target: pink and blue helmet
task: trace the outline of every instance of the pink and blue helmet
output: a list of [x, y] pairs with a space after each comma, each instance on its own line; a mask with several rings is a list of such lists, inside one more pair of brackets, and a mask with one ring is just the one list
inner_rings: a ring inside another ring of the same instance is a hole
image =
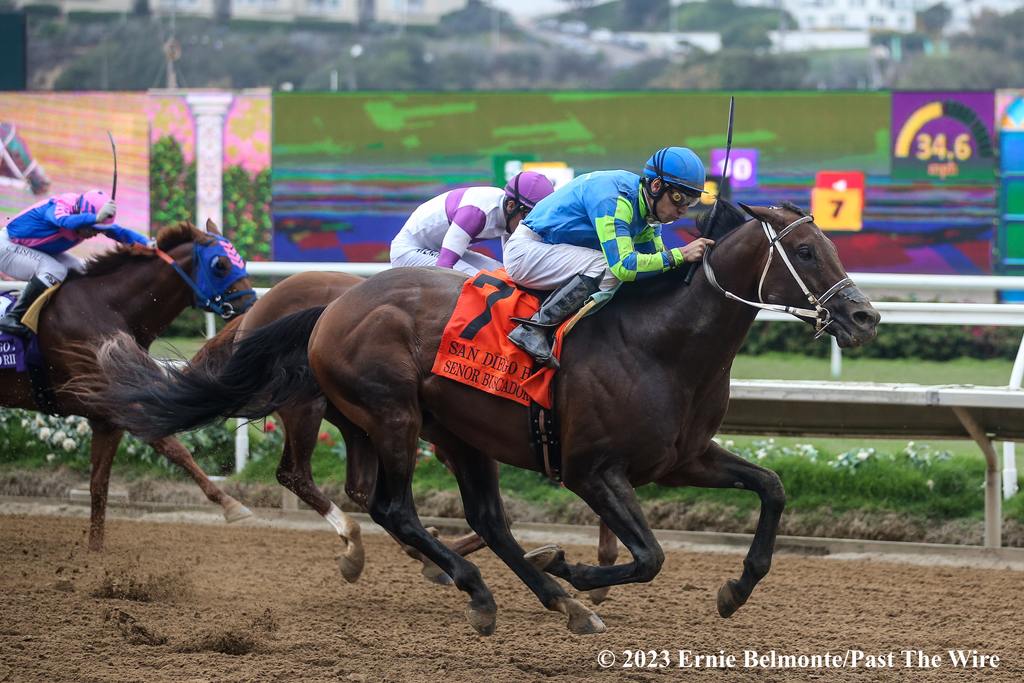
[[[102, 190], [96, 189], [91, 189], [80, 195], [75, 205], [76, 213], [87, 213], [98, 214], [100, 210], [109, 199], [108, 195]], [[114, 220], [113, 216], [101, 223], [103, 224], [112, 224]]]

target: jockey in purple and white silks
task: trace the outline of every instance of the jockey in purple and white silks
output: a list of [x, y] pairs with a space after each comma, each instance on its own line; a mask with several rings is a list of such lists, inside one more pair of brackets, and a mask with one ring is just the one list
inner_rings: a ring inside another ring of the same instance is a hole
[[551, 182], [539, 173], [527, 171], [518, 174], [510, 180], [504, 189], [489, 187], [471, 187], [452, 190], [427, 201], [416, 209], [391, 244], [390, 259], [393, 267], [434, 266], [453, 269], [472, 275], [482, 270], [494, 270], [502, 267], [501, 262], [469, 249], [471, 244], [489, 239], [500, 238], [503, 246], [508, 237], [536, 204], [554, 190]]
[[14, 217], [0, 233], [0, 272], [27, 283], [18, 300], [5, 317], [0, 320], [0, 332], [26, 337], [31, 333], [20, 321], [30, 306], [47, 289], [63, 282], [69, 270], [84, 271], [84, 262], [66, 251], [94, 235], [101, 234], [124, 244], [149, 245], [149, 240], [142, 235], [113, 223], [117, 207], [102, 190], [91, 190], [82, 194], [68, 193], [58, 195], [30, 207]]

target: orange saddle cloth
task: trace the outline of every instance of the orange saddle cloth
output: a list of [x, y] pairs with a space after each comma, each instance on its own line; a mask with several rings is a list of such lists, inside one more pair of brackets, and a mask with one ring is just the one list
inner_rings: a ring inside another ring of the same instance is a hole
[[[529, 318], [539, 309], [540, 303], [536, 296], [517, 288], [503, 269], [484, 271], [466, 281], [452, 315], [445, 327], [431, 373], [528, 406], [532, 400], [546, 408], [551, 408], [551, 385], [556, 370], [542, 366], [534, 371], [535, 360], [506, 338], [516, 324], [511, 317]], [[556, 332], [555, 348], [556, 354], [560, 349], [564, 325]]]

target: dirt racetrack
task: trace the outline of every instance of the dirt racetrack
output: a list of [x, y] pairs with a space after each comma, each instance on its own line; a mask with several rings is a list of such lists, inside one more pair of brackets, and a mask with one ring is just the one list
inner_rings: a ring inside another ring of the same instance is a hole
[[[670, 680], [787, 681], [959, 680], [1024, 681], [1023, 574], [1018, 571], [839, 560], [781, 555], [749, 603], [728, 621], [717, 617], [714, 595], [724, 579], [739, 576], [741, 555], [669, 551], [663, 571], [652, 584], [618, 587], [597, 610], [608, 626], [607, 634], [574, 637], [565, 629], [562, 616], [546, 612], [511, 572], [486, 550], [474, 556], [499, 605], [498, 630], [492, 638], [477, 637], [463, 617], [465, 598], [456, 589], [427, 585], [414, 564], [386, 536], [365, 535], [368, 560], [364, 575], [354, 586], [342, 582], [333, 559], [337, 541], [326, 532], [109, 520], [107, 552], [99, 556], [85, 551], [85, 520], [54, 517], [1, 516], [0, 529], [0, 681], [422, 681], [465, 682]], [[867, 668], [863, 659], [857, 668], [744, 668], [744, 649], [762, 654], [858, 656], [851, 649], [876, 657], [894, 653], [893, 668]], [[707, 654], [736, 654], [732, 670], [677, 668], [680, 649]], [[673, 668], [645, 671], [623, 668], [624, 650], [666, 650]], [[955, 670], [946, 651], [971, 649], [1000, 658], [998, 668]], [[905, 669], [901, 649], [939, 656], [938, 669]], [[570, 559], [594, 561], [595, 549], [569, 546]], [[612, 651], [617, 664], [603, 670], [597, 663], [601, 650]]]

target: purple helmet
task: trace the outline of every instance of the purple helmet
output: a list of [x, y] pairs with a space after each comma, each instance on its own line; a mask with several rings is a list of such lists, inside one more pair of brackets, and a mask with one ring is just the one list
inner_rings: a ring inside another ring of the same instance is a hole
[[550, 180], [542, 174], [530, 171], [524, 171], [515, 175], [505, 186], [505, 196], [518, 204], [531, 210], [542, 199], [552, 193], [554, 189]]
[[[97, 214], [103, 206], [108, 201], [108, 197], [103, 190], [93, 189], [82, 194], [79, 200], [79, 213], [88, 213]], [[108, 224], [113, 222], [114, 218], [111, 217], [103, 223]]]

